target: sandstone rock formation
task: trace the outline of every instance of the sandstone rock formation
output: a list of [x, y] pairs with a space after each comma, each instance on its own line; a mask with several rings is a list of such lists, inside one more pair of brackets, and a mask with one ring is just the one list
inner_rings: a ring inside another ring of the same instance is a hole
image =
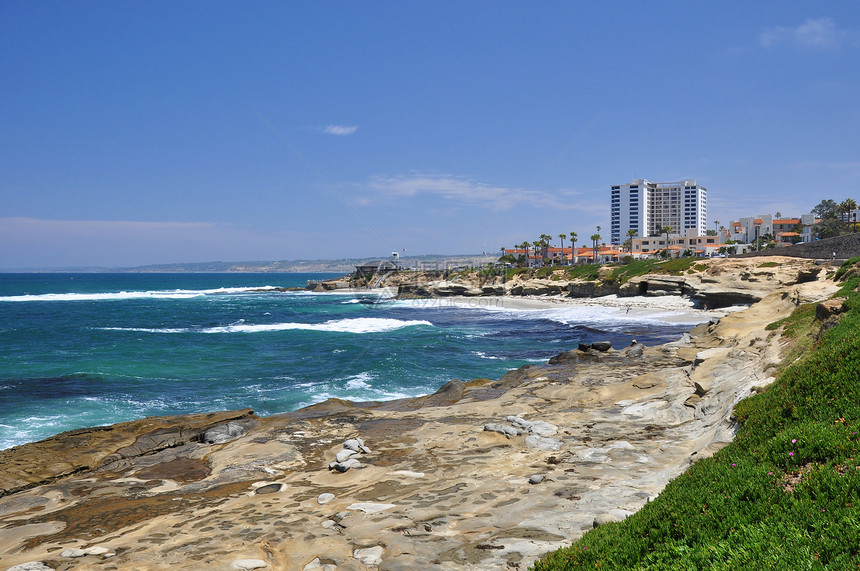
[[772, 291], [789, 286], [818, 280], [826, 269], [812, 260], [788, 257], [772, 256], [767, 258], [704, 259], [683, 275], [651, 274], [634, 277], [622, 284], [607, 280], [567, 280], [562, 277], [564, 272], [559, 268], [551, 278], [523, 278], [517, 274], [507, 281], [500, 277], [488, 278], [475, 273], [464, 273], [438, 281], [435, 273], [425, 274], [407, 273], [391, 275], [384, 283], [388, 286], [398, 288], [398, 295], [404, 298], [417, 297], [488, 296], [499, 295], [522, 296], [560, 296], [576, 298], [589, 298], [610, 295], [622, 297], [639, 296], [687, 296], [704, 306], [715, 308], [754, 303]]

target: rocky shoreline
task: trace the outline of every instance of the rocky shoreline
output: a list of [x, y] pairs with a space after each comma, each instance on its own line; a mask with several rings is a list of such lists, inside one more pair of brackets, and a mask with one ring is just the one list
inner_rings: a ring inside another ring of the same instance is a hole
[[544, 553], [569, 543], [588, 529], [636, 511], [695, 460], [708, 456], [731, 440], [734, 428], [730, 413], [735, 402], [770, 382], [768, 370], [780, 360], [780, 342], [764, 326], [790, 313], [798, 304], [825, 300], [837, 287], [810, 262], [786, 261], [765, 269], [759, 259], [684, 276], [684, 282], [735, 290], [759, 298], [752, 306], [696, 327], [679, 341], [656, 347], [572, 347], [544, 365], [527, 365], [495, 380], [450, 381], [432, 396], [373, 404], [331, 400], [292, 413], [260, 418], [250, 410], [152, 419], [76, 431], [0, 452], [0, 569], [394, 569], [524, 569]]
[[654, 273], [636, 276], [622, 283], [610, 277], [612, 266], [602, 267], [600, 279], [565, 279], [564, 268], [559, 268], [544, 277], [533, 277], [528, 274], [516, 274], [509, 278], [502, 275], [486, 275], [480, 272], [402, 271], [367, 277], [347, 276], [334, 280], [312, 284], [311, 289], [321, 292], [354, 290], [392, 291], [398, 299], [495, 296], [514, 297], [557, 296], [580, 299], [610, 296], [624, 297], [647, 296], [651, 297], [686, 296], [701, 307], [716, 308], [755, 303], [775, 288], [818, 280], [826, 268], [826, 262], [818, 263], [810, 260], [780, 256], [771, 256], [767, 258], [743, 259], [704, 259], [685, 272], [674, 275]]

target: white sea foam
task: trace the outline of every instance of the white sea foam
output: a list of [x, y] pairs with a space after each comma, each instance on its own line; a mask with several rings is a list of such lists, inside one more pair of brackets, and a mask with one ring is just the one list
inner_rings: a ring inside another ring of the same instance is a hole
[[374, 378], [372, 375], [366, 372], [363, 372], [348, 378], [345, 387], [348, 390], [355, 390], [370, 389], [372, 388], [370, 382], [372, 382]]
[[178, 290], [129, 291], [94, 293], [59, 293], [31, 294], [12, 296], [0, 296], [0, 302], [29, 302], [68, 301], [122, 301], [134, 299], [186, 299], [200, 296], [213, 295], [225, 295], [264, 292], [268, 292], [277, 290], [276, 286], [258, 286], [260, 287], [222, 288], [199, 290]]
[[472, 355], [473, 354], [483, 359], [496, 360], [501, 360], [504, 358], [496, 356], [490, 355], [489, 355], [482, 351], [472, 351]]
[[154, 333], [205, 333], [209, 334], [226, 333], [253, 333], [295, 330], [320, 331], [361, 334], [368, 333], [382, 333], [413, 326], [433, 326], [429, 321], [421, 320], [402, 320], [387, 318], [353, 318], [349, 319], [332, 320], [318, 324], [296, 323], [292, 322], [269, 324], [247, 324], [242, 321], [228, 325], [204, 328], [130, 328], [114, 327], [100, 328], [106, 330]]

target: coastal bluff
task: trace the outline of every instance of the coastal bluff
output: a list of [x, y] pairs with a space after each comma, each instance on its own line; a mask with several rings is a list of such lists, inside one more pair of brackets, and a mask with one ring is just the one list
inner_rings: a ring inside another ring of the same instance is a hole
[[[717, 260], [705, 270], [681, 276], [701, 292], [712, 286], [757, 298], [749, 307], [701, 324], [675, 342], [653, 347], [569, 347], [546, 364], [523, 366], [497, 379], [453, 380], [433, 394], [414, 399], [365, 403], [331, 400], [291, 413], [261, 418], [249, 410], [157, 418], [64, 433], [46, 440], [0, 451], [0, 571], [7, 569], [224, 569], [352, 570], [375, 569], [524, 569], [544, 553], [567, 544], [591, 528], [635, 512], [694, 461], [710, 455], [731, 440], [735, 427], [731, 415], [734, 403], [771, 382], [769, 370], [780, 361], [782, 344], [777, 334], [764, 328], [801, 304], [823, 302], [837, 290], [826, 269], [807, 261], [773, 259], [775, 266], [761, 260]], [[660, 295], [680, 295], [686, 286], [680, 286]]]
[[771, 256], [766, 258], [724, 258], [702, 259], [686, 270], [672, 273], [650, 272], [623, 280], [616, 279], [611, 275], [616, 266], [602, 266], [596, 279], [568, 278], [564, 267], [542, 269], [538, 272], [513, 273], [510, 277], [477, 271], [442, 272], [436, 271], [421, 272], [409, 271], [393, 272], [368, 279], [351, 280], [347, 277], [318, 285], [321, 292], [371, 284], [374, 288], [396, 290], [398, 298], [478, 297], [495, 296], [557, 296], [573, 298], [589, 298], [613, 295], [621, 298], [640, 296], [656, 297], [684, 295], [703, 307], [716, 308], [755, 303], [777, 288], [813, 281], [826, 274], [824, 263], [817, 263], [813, 260], [781, 256]]

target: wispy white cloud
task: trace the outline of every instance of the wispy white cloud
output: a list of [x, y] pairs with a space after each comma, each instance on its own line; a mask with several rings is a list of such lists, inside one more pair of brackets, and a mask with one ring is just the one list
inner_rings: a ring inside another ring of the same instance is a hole
[[339, 136], [346, 136], [354, 134], [357, 130], [358, 126], [330, 125], [329, 125], [322, 128], [322, 133], [329, 134]]
[[801, 25], [794, 27], [773, 27], [765, 29], [759, 36], [759, 42], [767, 48], [781, 44], [791, 44], [805, 48], [825, 49], [837, 47], [854, 38], [856, 34], [839, 28], [831, 18], [824, 17], [816, 19], [807, 18]]
[[443, 174], [413, 174], [397, 176], [376, 176], [370, 180], [369, 187], [379, 195], [391, 197], [414, 197], [420, 195], [431, 195], [447, 201], [471, 205], [482, 205], [494, 210], [506, 209], [518, 204], [557, 209], [582, 209], [583, 204], [575, 191], [561, 190], [555, 193], [521, 188], [511, 188], [493, 185], [458, 176]]

